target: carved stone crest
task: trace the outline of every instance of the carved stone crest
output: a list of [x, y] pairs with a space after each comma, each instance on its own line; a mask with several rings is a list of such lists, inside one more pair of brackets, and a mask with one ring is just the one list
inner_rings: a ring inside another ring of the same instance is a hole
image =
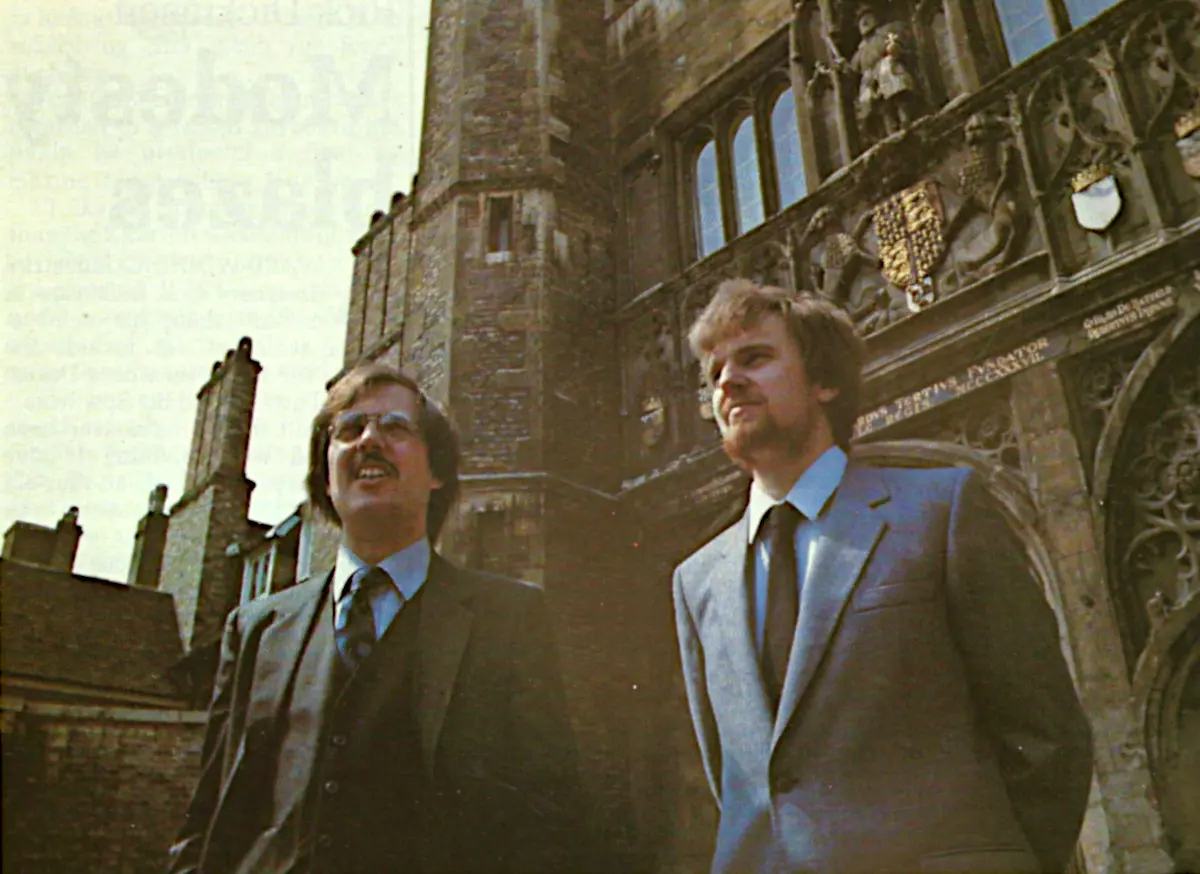
[[1120, 213], [1123, 201], [1116, 178], [1105, 164], [1094, 164], [1077, 173], [1072, 180], [1072, 203], [1075, 216], [1081, 227], [1096, 232], [1102, 232], [1112, 225]]
[[937, 299], [931, 275], [945, 254], [944, 217], [935, 182], [925, 181], [900, 191], [875, 207], [874, 221], [883, 273], [890, 283], [906, 291], [910, 311], [917, 312]]
[[1175, 121], [1174, 129], [1176, 140], [1176, 146], [1180, 154], [1185, 172], [1195, 178], [1200, 178], [1200, 108], [1189, 111]]

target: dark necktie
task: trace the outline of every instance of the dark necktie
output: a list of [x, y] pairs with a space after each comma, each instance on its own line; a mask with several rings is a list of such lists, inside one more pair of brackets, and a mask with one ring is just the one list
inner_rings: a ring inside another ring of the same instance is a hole
[[374, 566], [365, 574], [352, 581], [343, 598], [344, 608], [336, 613], [335, 628], [335, 639], [339, 655], [345, 665], [353, 671], [370, 655], [377, 640], [377, 633], [371, 603], [374, 593], [384, 586], [392, 585], [391, 579], [386, 572]]
[[770, 538], [767, 607], [765, 622], [763, 648], [763, 671], [765, 684], [773, 709], [778, 708], [797, 622], [799, 601], [797, 564], [795, 550], [795, 532], [802, 515], [794, 506], [786, 502], [772, 508], [768, 513], [764, 526]]

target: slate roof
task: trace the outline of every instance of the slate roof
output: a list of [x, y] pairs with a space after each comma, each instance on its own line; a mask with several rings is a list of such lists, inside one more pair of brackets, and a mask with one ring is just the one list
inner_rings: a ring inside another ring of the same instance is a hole
[[84, 685], [96, 689], [175, 697], [179, 695], [168, 673], [183, 654], [172, 597], [168, 594], [0, 558], [0, 672], [59, 683]]

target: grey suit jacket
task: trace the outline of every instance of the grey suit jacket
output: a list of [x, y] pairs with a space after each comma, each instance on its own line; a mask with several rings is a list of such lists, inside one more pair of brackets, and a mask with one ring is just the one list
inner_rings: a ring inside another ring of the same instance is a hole
[[[431, 791], [423, 806], [421, 856], [428, 871], [558, 871], [574, 865], [580, 799], [573, 738], [542, 595], [535, 587], [462, 569], [435, 555], [421, 597], [416, 652], [416, 714], [421, 759]], [[278, 755], [279, 724], [293, 706], [323, 701], [330, 692], [333, 671], [318, 669], [296, 681], [305, 648], [316, 623], [326, 618], [331, 572], [234, 610], [226, 625], [205, 742], [203, 771], [171, 855], [171, 873], [235, 871], [260, 834], [278, 824], [272, 820], [282, 803], [271, 795]], [[305, 792], [312, 778], [313, 761], [293, 760], [284, 791]], [[373, 776], [383, 785], [398, 777], [383, 770]], [[332, 651], [315, 660], [331, 665]]]
[[1028, 568], [1024, 552], [976, 474], [959, 469], [882, 469], [851, 463], [828, 511], [819, 521], [802, 586], [800, 614], [778, 715], [771, 717], [752, 634], [745, 566], [748, 524], [744, 517], [678, 566], [674, 581], [676, 616], [688, 700], [708, 779], [721, 812], [713, 872], [1060, 871], [1067, 865], [1081, 824], [1091, 779], [1090, 733], [1063, 659], [1055, 619]]

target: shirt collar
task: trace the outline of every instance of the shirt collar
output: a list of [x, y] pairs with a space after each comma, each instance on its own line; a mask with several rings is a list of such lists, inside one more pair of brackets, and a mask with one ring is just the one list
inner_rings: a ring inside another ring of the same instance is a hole
[[[847, 465], [847, 454], [837, 445], [828, 449], [801, 474], [784, 499], [798, 510], [808, 519], [816, 519], [840, 483]], [[768, 511], [778, 503], [763, 491], [756, 481], [751, 484], [748, 508], [748, 542], [753, 543], [763, 519]]]
[[[412, 600], [427, 579], [431, 558], [431, 549], [427, 538], [422, 538], [414, 543], [382, 560], [378, 566], [387, 573], [400, 593], [407, 600]], [[335, 566], [334, 587], [335, 601], [341, 599], [351, 580], [355, 575], [370, 569], [371, 565], [360, 559], [343, 542], [339, 547]]]

